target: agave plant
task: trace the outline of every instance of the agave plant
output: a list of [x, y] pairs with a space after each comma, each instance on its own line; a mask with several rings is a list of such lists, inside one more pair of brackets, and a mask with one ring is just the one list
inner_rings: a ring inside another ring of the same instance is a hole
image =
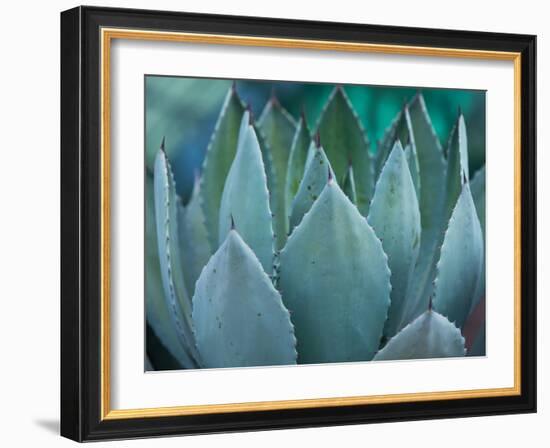
[[162, 344], [182, 369], [447, 357], [484, 353], [483, 330], [470, 351], [465, 348], [464, 330], [485, 292], [484, 256], [485, 170], [469, 174], [466, 123], [460, 111], [446, 147], [442, 149], [432, 125], [421, 93], [405, 104], [373, 151], [358, 118], [342, 86], [334, 88], [312, 133], [303, 115], [296, 121], [273, 96], [257, 121], [246, 109], [233, 86], [227, 94], [189, 202], [184, 205], [178, 195], [163, 141], [156, 156], [153, 173], [147, 173], [146, 224], [146, 285], [147, 321]]

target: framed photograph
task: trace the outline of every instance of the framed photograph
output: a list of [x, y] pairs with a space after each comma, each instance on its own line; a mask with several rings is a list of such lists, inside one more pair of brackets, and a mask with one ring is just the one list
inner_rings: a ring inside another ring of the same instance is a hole
[[61, 234], [62, 238], [61, 345], [61, 434], [76, 441], [536, 412], [536, 121], [535, 36], [87, 7], [80, 7], [61, 13]]

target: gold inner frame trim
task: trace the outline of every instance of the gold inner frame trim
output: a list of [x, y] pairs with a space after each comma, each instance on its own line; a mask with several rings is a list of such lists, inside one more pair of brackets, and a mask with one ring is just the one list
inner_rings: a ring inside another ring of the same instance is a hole
[[[236, 412], [295, 409], [406, 402], [510, 396], [521, 394], [521, 323], [520, 319], [521, 307], [521, 134], [521, 53], [463, 49], [330, 41], [226, 35], [151, 31], [133, 29], [101, 28], [101, 35], [101, 232], [101, 366], [100, 379], [101, 387], [100, 408], [102, 420], [193, 415]], [[110, 328], [110, 153], [111, 149], [110, 134], [111, 119], [110, 114], [110, 51], [112, 39], [120, 39], [263, 47], [391, 54], [431, 57], [446, 57], [510, 61], [514, 62], [514, 283], [514, 387], [466, 390], [342, 397], [200, 405], [127, 409], [111, 409]]]

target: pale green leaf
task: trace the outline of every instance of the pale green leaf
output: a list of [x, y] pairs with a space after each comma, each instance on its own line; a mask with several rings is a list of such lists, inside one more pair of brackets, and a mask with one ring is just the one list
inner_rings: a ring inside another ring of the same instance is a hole
[[294, 119], [290, 115], [279, 103], [273, 96], [264, 109], [258, 121], [258, 123], [265, 137], [269, 147], [271, 156], [273, 173], [275, 177], [273, 189], [270, 189], [271, 199], [271, 207], [273, 214], [273, 224], [275, 236], [276, 248], [279, 249], [283, 246], [287, 236], [288, 228], [287, 218], [288, 214], [285, 201], [285, 191], [287, 172], [292, 143], [296, 129], [296, 124]]
[[464, 340], [459, 329], [457, 328], [443, 316], [432, 310], [428, 310], [423, 313], [391, 339], [380, 352], [374, 357], [374, 361], [389, 360], [420, 359], [455, 357], [463, 357], [465, 354]]
[[446, 165], [441, 146], [430, 120], [422, 94], [417, 94], [405, 109], [405, 115], [410, 137], [410, 143], [416, 150], [418, 161], [420, 177], [420, 194], [419, 201], [422, 230], [420, 252], [411, 284], [405, 317], [401, 326], [411, 321], [427, 309], [429, 300], [433, 290], [433, 281], [435, 277], [435, 267], [437, 262], [446, 224], [444, 217], [445, 213], [445, 205]]
[[421, 192], [420, 177], [420, 173], [419, 169], [418, 160], [415, 147], [409, 143], [404, 147], [405, 154], [408, 164], [412, 180], [414, 185], [417, 198], [420, 198]]
[[447, 169], [446, 192], [446, 213], [445, 218], [449, 219], [462, 189], [463, 178], [469, 179], [468, 154], [468, 145], [467, 140], [466, 127], [463, 115], [460, 114], [454, 127], [451, 132], [447, 150]]
[[348, 168], [344, 177], [342, 189], [346, 195], [353, 204], [357, 204], [357, 196], [355, 184], [355, 180], [353, 172], [353, 168], [351, 164], [348, 167]]
[[210, 244], [213, 250], [218, 247], [218, 241], [219, 211], [224, 184], [236, 151], [239, 129], [244, 110], [242, 103], [233, 87], [228, 92], [206, 152], [201, 178], [201, 204], [205, 218], [205, 222], [209, 237]]
[[250, 120], [249, 112], [245, 112], [243, 116], [239, 134], [238, 149], [226, 180], [220, 208], [219, 239], [219, 245], [224, 241], [234, 222], [244, 240], [252, 249], [268, 274], [272, 274], [274, 255], [274, 244], [271, 212], [269, 202], [269, 193], [267, 187], [267, 180], [259, 142], [253, 127], [249, 122]]
[[193, 316], [196, 330], [197, 342], [205, 367], [216, 368], [296, 364], [295, 336], [288, 310], [284, 307], [280, 294], [276, 291], [255, 255], [235, 230], [230, 230], [226, 239], [209, 261], [200, 276], [195, 289]]
[[301, 181], [303, 177], [311, 139], [307, 124], [303, 116], [297, 126], [290, 153], [288, 164], [285, 192], [285, 208], [288, 216], [290, 213], [293, 199], [297, 193]]
[[481, 229], [468, 183], [465, 183], [452, 214], [442, 247], [440, 259], [437, 265], [437, 274], [434, 285], [433, 308], [462, 328], [469, 312], [480, 275], [483, 259], [483, 239]]
[[484, 254], [480, 276], [470, 311], [471, 312], [481, 298], [485, 296], [486, 280], [485, 264], [486, 246], [485, 219], [485, 213], [486, 191], [485, 183], [486, 181], [485, 166], [484, 166], [474, 174], [470, 184], [471, 191], [479, 221], [480, 221], [484, 244]]
[[300, 363], [314, 363], [360, 361], [370, 360], [378, 349], [390, 301], [390, 274], [385, 253], [379, 240], [367, 222], [334, 181], [329, 181], [319, 197], [288, 239], [286, 245], [280, 254], [280, 276], [278, 285], [285, 304], [290, 311], [298, 342], [298, 358]]
[[187, 367], [194, 367], [195, 363], [183, 348], [176, 332], [175, 326], [171, 324], [171, 319], [165, 298], [160, 269], [160, 262], [158, 252], [158, 243], [155, 219], [155, 212], [153, 178], [151, 174], [145, 173], [145, 192], [146, 196], [145, 201], [145, 305], [147, 321], [162, 344], [182, 368]]
[[191, 198], [188, 204], [184, 208], [181, 204], [178, 208], [178, 223], [180, 251], [185, 284], [187, 288], [188, 294], [191, 298], [194, 292], [195, 284], [203, 268], [206, 264], [212, 253], [205, 224], [204, 214], [200, 205], [200, 183], [196, 178]]
[[409, 282], [415, 266], [419, 252], [421, 233], [421, 227], [419, 207], [414, 186], [405, 154], [399, 141], [397, 141], [384, 166], [377, 182], [374, 196], [370, 207], [368, 219], [376, 234], [381, 239], [383, 248], [388, 257], [388, 264], [391, 271], [391, 303], [383, 334], [388, 338], [394, 335], [398, 330], [404, 315]]
[[198, 366], [199, 360], [192, 330], [191, 309], [191, 299], [187, 292], [182, 269], [177, 218], [177, 197], [172, 172], [163, 147], [158, 151], [155, 161], [154, 171], [155, 223], [156, 221], [158, 250], [162, 283], [168, 310], [171, 317], [170, 321], [175, 327], [176, 332], [184, 349], [191, 359], [195, 360]]
[[310, 161], [306, 166], [305, 172], [292, 205], [289, 223], [289, 227], [291, 232], [301, 221], [304, 215], [308, 212], [315, 201], [319, 196], [326, 185], [331, 167], [329, 162], [322, 147], [312, 143], [313, 152], [313, 156]]

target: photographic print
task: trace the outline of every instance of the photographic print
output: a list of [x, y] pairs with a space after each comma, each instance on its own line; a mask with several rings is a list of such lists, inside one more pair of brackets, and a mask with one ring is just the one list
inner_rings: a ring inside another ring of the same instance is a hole
[[485, 356], [485, 92], [469, 90], [174, 77], [147, 75], [145, 79], [145, 224], [146, 370], [162, 370], [266, 366]]
[[119, 439], [536, 412], [536, 36], [392, 26], [76, 6], [61, 14], [61, 435], [77, 441]]

